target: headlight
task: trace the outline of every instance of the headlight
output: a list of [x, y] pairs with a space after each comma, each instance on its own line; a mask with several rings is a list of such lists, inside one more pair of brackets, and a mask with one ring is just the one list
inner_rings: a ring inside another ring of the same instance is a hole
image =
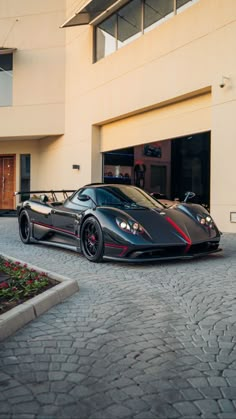
[[198, 213], [197, 218], [200, 223], [200, 224], [205, 225], [205, 226], [210, 228], [214, 228], [214, 222], [211, 216], [207, 214], [199, 214]]
[[143, 227], [138, 223], [137, 222], [130, 219], [129, 220], [125, 220], [120, 218], [116, 218], [116, 222], [119, 227], [120, 228], [125, 231], [129, 232], [135, 235], [136, 234], [142, 234], [144, 231]]

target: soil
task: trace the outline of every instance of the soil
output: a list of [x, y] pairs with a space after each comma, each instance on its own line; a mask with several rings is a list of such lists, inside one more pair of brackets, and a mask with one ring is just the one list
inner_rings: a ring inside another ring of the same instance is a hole
[[[58, 284], [58, 282], [49, 278], [49, 284], [43, 288], [35, 292], [29, 296], [16, 301], [9, 301], [0, 298], [0, 315], [23, 303], [31, 299], [37, 295], [38, 295], [51, 288]], [[0, 283], [5, 282], [10, 279], [10, 276], [1, 271], [0, 272]]]

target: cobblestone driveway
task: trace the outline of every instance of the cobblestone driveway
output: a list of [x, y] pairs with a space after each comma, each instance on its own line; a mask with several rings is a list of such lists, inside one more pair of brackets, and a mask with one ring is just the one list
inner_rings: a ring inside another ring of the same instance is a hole
[[16, 218], [0, 218], [0, 252], [48, 270], [78, 279], [81, 291], [32, 322], [2, 343], [0, 349], [0, 418], [39, 418], [108, 419], [207, 418], [236, 418], [236, 251], [236, 235], [224, 234], [222, 242], [225, 252], [194, 261], [133, 265], [109, 263], [93, 264], [78, 254], [59, 249], [37, 245], [23, 245], [18, 238]]

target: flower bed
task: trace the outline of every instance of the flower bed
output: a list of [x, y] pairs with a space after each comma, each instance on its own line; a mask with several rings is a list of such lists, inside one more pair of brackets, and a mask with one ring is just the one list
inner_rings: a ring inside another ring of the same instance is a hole
[[40, 273], [33, 269], [28, 268], [27, 264], [22, 265], [20, 262], [14, 262], [7, 260], [0, 256], [0, 314], [4, 313], [17, 305], [22, 303], [48, 289], [58, 284], [58, 282], [49, 278], [45, 272]]

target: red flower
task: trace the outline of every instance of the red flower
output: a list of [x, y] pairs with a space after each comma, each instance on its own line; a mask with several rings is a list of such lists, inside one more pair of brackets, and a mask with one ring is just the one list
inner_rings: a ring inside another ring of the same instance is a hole
[[17, 291], [17, 287], [12, 287], [12, 291]]
[[7, 282], [4, 282], [0, 283], [0, 289], [9, 288], [9, 286]]
[[25, 284], [29, 285], [33, 283], [35, 281], [31, 280], [29, 280], [25, 282], [27, 283]]

